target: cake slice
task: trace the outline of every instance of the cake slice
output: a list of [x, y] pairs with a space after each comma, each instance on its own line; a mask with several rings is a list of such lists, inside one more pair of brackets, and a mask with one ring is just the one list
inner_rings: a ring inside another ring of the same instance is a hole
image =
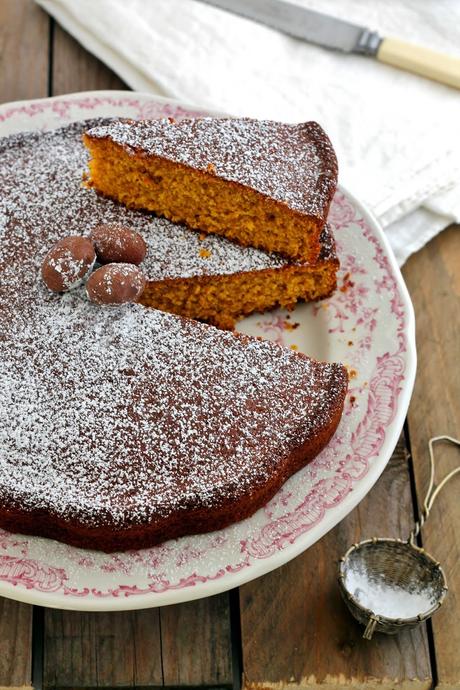
[[[242, 247], [218, 236], [199, 237], [195, 232], [161, 219], [153, 219], [156, 228], [140, 231], [148, 247], [148, 253], [141, 267], [147, 276], [147, 284], [140, 300], [144, 305], [204, 321], [225, 329], [232, 329], [240, 318], [256, 312], [264, 312], [279, 306], [289, 309], [293, 308], [298, 300], [318, 300], [328, 296], [336, 289], [336, 276], [339, 263], [336, 255], [334, 238], [328, 226], [322, 231], [320, 256], [314, 264], [290, 262], [280, 256], [255, 249]], [[139, 224], [135, 222], [134, 226], [139, 230]]]
[[294, 260], [314, 263], [320, 254], [320, 236], [337, 183], [337, 160], [331, 143], [319, 125], [314, 122], [293, 125], [274, 122], [243, 119], [201, 118], [176, 121], [170, 119], [135, 121], [115, 121], [109, 124], [92, 128], [84, 134], [84, 141], [91, 154], [89, 184], [100, 193], [133, 208], [143, 209], [203, 232], [220, 234], [241, 244], [276, 252]]

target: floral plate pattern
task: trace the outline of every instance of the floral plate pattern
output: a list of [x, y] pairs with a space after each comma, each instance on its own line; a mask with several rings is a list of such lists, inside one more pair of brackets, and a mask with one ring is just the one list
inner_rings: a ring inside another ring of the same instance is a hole
[[[218, 532], [172, 540], [155, 548], [111, 554], [78, 549], [50, 540], [13, 534], [0, 529], [0, 595], [46, 606], [84, 610], [124, 610], [169, 604], [215, 594], [253, 579], [281, 565], [309, 547], [349, 513], [369, 491], [389, 460], [402, 428], [414, 381], [416, 364], [413, 310], [405, 285], [384, 236], [374, 218], [342, 188], [336, 195], [328, 218], [335, 235], [341, 264], [338, 289], [332, 297], [319, 303], [298, 305], [290, 314], [282, 310], [250, 317], [240, 323], [239, 331], [264, 337], [321, 359], [344, 362], [349, 370], [350, 386], [341, 423], [329, 446], [308, 466], [292, 477], [269, 503], [249, 519]], [[74, 121], [97, 116], [118, 116], [140, 118], [202, 116], [205, 112], [147, 94], [113, 91], [84, 93], [34, 101], [0, 105], [0, 136], [27, 130], [48, 130]]]

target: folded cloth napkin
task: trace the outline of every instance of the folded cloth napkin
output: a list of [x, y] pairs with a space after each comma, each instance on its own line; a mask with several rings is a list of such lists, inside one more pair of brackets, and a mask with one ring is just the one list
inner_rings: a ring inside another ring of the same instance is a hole
[[[460, 92], [382, 64], [370, 58], [336, 53], [289, 37], [267, 27], [194, 0], [36, 0], [88, 49], [118, 73], [133, 89], [152, 92], [233, 114], [290, 121], [317, 120], [329, 134], [338, 153], [341, 182], [373, 211], [385, 229], [400, 265], [450, 222], [460, 220]], [[460, 4], [454, 0], [372, 0], [298, 0], [302, 5], [377, 29], [382, 35], [397, 37], [452, 54], [460, 52]]]

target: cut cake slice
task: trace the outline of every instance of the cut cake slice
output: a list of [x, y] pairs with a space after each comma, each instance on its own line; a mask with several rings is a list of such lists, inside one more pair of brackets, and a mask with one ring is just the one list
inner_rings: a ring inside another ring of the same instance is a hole
[[107, 125], [94, 127], [85, 133], [84, 141], [91, 154], [89, 184], [102, 194], [117, 200], [128, 207], [143, 209], [204, 232], [222, 235], [243, 245], [256, 247], [281, 254], [292, 259], [312, 263], [318, 258], [320, 251], [320, 237], [337, 184], [337, 159], [328, 137], [317, 123], [309, 122], [295, 125], [248, 119], [201, 118], [176, 121], [170, 119], [135, 121], [115, 121]]
[[155, 231], [140, 231], [148, 246], [148, 253], [141, 267], [148, 277], [146, 287], [140, 299], [141, 304], [208, 322], [225, 329], [233, 329], [237, 320], [254, 312], [263, 312], [279, 306], [289, 309], [293, 308], [298, 300], [310, 301], [325, 298], [336, 289], [336, 275], [339, 264], [336, 253], [334, 238], [327, 225], [321, 233], [321, 254], [315, 264], [290, 262], [278, 255], [251, 248], [244, 248], [218, 236], [208, 236], [203, 240], [194, 232], [163, 219], [154, 219], [156, 226]]

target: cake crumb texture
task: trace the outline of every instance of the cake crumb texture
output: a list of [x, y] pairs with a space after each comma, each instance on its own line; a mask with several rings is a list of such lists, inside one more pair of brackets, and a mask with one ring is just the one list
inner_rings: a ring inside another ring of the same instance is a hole
[[247, 119], [204, 118], [175, 122], [168, 119], [137, 121], [116, 121], [108, 125], [92, 128], [83, 137], [91, 154], [89, 184], [101, 193], [133, 208], [141, 208], [201, 231], [220, 234], [243, 245], [256, 247], [281, 254], [291, 259], [314, 262], [320, 251], [319, 239], [337, 183], [337, 161], [330, 141], [317, 123], [311, 122], [295, 125]]

